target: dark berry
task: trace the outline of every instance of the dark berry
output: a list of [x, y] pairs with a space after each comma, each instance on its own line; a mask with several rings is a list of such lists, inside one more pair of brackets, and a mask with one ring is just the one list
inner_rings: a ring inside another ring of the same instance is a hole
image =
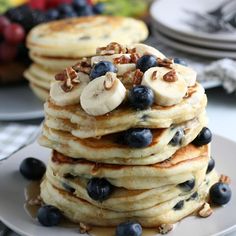
[[183, 191], [190, 191], [194, 188], [195, 184], [195, 179], [190, 179], [192, 180], [189, 180], [179, 184], [179, 188], [180, 186], [182, 190], [183, 188]]
[[136, 86], [131, 89], [128, 96], [129, 105], [135, 109], [138, 109], [143, 110], [148, 108], [152, 106], [154, 102], [154, 95], [153, 91], [149, 88], [145, 86], [141, 85], [137, 86]]
[[182, 129], [178, 129], [174, 136], [169, 143], [170, 145], [174, 146], [181, 145], [182, 143], [182, 142], [184, 135], [184, 130]]
[[105, 7], [104, 3], [101, 2], [96, 4], [93, 6], [93, 12], [96, 14], [102, 14], [104, 12], [105, 8]]
[[198, 192], [194, 192], [186, 201], [195, 200], [198, 196]]
[[7, 27], [9, 24], [10, 26], [10, 22], [9, 19], [5, 16], [0, 16], [0, 34], [2, 34], [6, 26]]
[[232, 193], [230, 188], [229, 185], [221, 182], [217, 182], [219, 183], [215, 183], [210, 189], [210, 199], [212, 202], [213, 203], [217, 205], [223, 205], [229, 202], [231, 198]]
[[93, 178], [89, 180], [87, 184], [87, 192], [90, 197], [94, 200], [102, 202], [103, 201], [107, 199], [108, 199], [111, 194], [113, 190], [113, 186], [104, 178]]
[[78, 16], [90, 16], [94, 14], [93, 9], [90, 5], [88, 5], [83, 7], [82, 7], [78, 10], [76, 12]]
[[45, 206], [40, 207], [37, 213], [37, 217], [39, 222], [44, 226], [54, 226], [59, 224], [62, 218], [62, 214], [60, 210], [57, 208], [53, 206], [49, 205], [45, 205]]
[[12, 23], [5, 27], [3, 34], [4, 32], [4, 37], [7, 42], [13, 44], [18, 44], [22, 42], [24, 40], [25, 36], [25, 31], [23, 27], [20, 24], [16, 23]]
[[174, 63], [179, 64], [184, 66], [188, 66], [188, 64], [182, 59], [178, 58], [174, 58]]
[[46, 14], [46, 19], [49, 21], [55, 20], [59, 18], [59, 11], [56, 9], [51, 9], [47, 11]]
[[214, 168], [215, 166], [215, 162], [213, 158], [210, 158], [209, 162], [208, 163], [208, 168], [207, 166], [206, 174], [210, 173]]
[[8, 62], [12, 61], [16, 58], [17, 54], [17, 46], [15, 45], [11, 45], [5, 42], [1, 42], [0, 45], [0, 61], [4, 62]]
[[140, 57], [137, 62], [136, 67], [136, 68], [141, 70], [143, 73], [148, 70], [148, 69], [152, 67], [156, 67], [157, 65], [157, 58], [151, 55], [145, 55], [141, 57]]
[[77, 17], [77, 16], [76, 12], [72, 11], [74, 12], [63, 13], [65, 14], [60, 14], [59, 17], [61, 19], [72, 18]]
[[20, 165], [20, 173], [26, 178], [30, 180], [40, 180], [43, 176], [46, 170], [46, 166], [45, 165], [42, 161], [32, 157], [30, 157], [23, 160]]
[[175, 210], [181, 210], [183, 208], [184, 204], [184, 200], [182, 200], [178, 202], [173, 208]]
[[205, 145], [211, 142], [212, 138], [212, 134], [209, 128], [205, 127], [204, 127], [195, 139], [194, 139], [192, 143], [196, 146], [200, 146]]
[[85, 0], [73, 0], [72, 5], [73, 6], [75, 10], [79, 10], [87, 5], [87, 1]]
[[133, 128], [135, 129], [130, 129], [124, 132], [124, 143], [130, 147], [135, 148], [143, 148], [149, 146], [152, 142], [153, 136], [151, 130], [146, 128]]
[[74, 193], [75, 191], [75, 189], [68, 184], [64, 182], [63, 181], [62, 185], [65, 190], [71, 193]]
[[91, 71], [90, 76], [91, 80], [95, 79], [96, 78], [104, 75], [108, 72], [115, 72], [115, 73], [117, 72], [117, 68], [112, 63], [108, 61], [101, 61], [99, 62], [93, 66], [92, 70]]
[[74, 10], [72, 6], [68, 4], [64, 3], [62, 4], [60, 4], [57, 9], [58, 9], [58, 11], [62, 14], [66, 14], [72, 12], [74, 12]]
[[120, 224], [116, 227], [116, 234], [114, 235], [119, 236], [141, 236], [142, 234], [142, 227], [139, 223], [130, 221], [126, 221], [128, 222], [124, 222]]

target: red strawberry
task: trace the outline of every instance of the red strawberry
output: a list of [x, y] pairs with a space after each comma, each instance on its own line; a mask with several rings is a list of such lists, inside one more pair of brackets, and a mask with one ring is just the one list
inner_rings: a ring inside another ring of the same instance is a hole
[[29, 5], [32, 9], [45, 10], [46, 8], [46, 0], [31, 0], [29, 1]]
[[63, 3], [72, 3], [72, 0], [47, 0], [46, 3], [46, 7], [47, 9], [52, 8], [54, 8]]

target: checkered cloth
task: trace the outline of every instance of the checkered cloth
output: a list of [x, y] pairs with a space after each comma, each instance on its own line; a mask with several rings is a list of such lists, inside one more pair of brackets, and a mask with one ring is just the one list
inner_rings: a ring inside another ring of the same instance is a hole
[[31, 141], [35, 136], [35, 135], [38, 131], [39, 127], [35, 125], [25, 125], [13, 123], [5, 124], [7, 123], [0, 123], [0, 160], [2, 160], [9, 156], [23, 146]]

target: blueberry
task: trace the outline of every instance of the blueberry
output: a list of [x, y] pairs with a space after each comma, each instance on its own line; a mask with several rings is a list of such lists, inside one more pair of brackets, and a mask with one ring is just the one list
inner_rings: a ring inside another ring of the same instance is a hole
[[230, 188], [229, 185], [221, 182], [217, 182], [219, 183], [215, 183], [210, 189], [210, 199], [214, 204], [219, 205], [223, 205], [229, 202], [231, 198], [232, 193]]
[[124, 143], [130, 147], [135, 148], [142, 148], [146, 147], [152, 143], [153, 136], [151, 130], [146, 128], [132, 128], [134, 129], [130, 129], [124, 132]]
[[68, 4], [64, 3], [62, 4], [60, 4], [57, 9], [58, 9], [58, 11], [62, 14], [66, 14], [72, 12], [74, 12], [74, 10], [72, 6]]
[[196, 146], [200, 146], [205, 145], [211, 142], [212, 138], [212, 134], [209, 128], [205, 127], [200, 131], [200, 132], [196, 138], [194, 139], [192, 143]]
[[119, 236], [141, 236], [142, 234], [142, 227], [139, 223], [130, 221], [126, 221], [128, 222], [124, 222], [120, 224], [116, 227], [116, 234], [114, 235]]
[[173, 208], [175, 210], [181, 210], [183, 208], [184, 204], [184, 200], [182, 200], [178, 202]]
[[186, 201], [188, 201], [196, 199], [198, 196], [198, 192], [194, 192]]
[[46, 12], [46, 17], [48, 21], [50, 21], [58, 19], [60, 14], [59, 15], [59, 11], [56, 9], [51, 9]]
[[104, 12], [105, 8], [105, 7], [104, 3], [101, 2], [96, 4], [93, 6], [93, 12], [96, 14], [102, 14]]
[[44, 226], [54, 226], [59, 224], [62, 218], [62, 214], [59, 209], [53, 206], [49, 205], [45, 205], [45, 206], [40, 207], [37, 213], [37, 217], [39, 222]]
[[209, 162], [208, 163], [208, 168], [207, 166], [206, 174], [210, 173], [214, 168], [215, 166], [215, 162], [213, 158], [210, 158]]
[[136, 86], [131, 89], [128, 96], [129, 105], [135, 109], [138, 109], [143, 110], [148, 108], [151, 107], [154, 102], [154, 95], [153, 91], [149, 88], [145, 86], [142, 85]]
[[179, 188], [180, 186], [182, 190], [183, 188], [183, 191], [190, 191], [194, 188], [195, 184], [195, 179], [191, 179], [189, 180], [179, 184]]
[[73, 0], [72, 5], [73, 6], [75, 10], [79, 10], [84, 7], [87, 6], [87, 1], [85, 0]]
[[78, 16], [89, 16], [94, 14], [92, 7], [89, 5], [82, 7], [78, 10], [76, 11]]
[[175, 134], [173, 138], [170, 140], [169, 144], [173, 146], [181, 145], [182, 143], [182, 142], [184, 135], [184, 130], [182, 129], [178, 129]]
[[30, 157], [23, 160], [20, 165], [20, 172], [26, 179], [33, 180], [40, 180], [43, 176], [45, 174], [46, 168], [45, 164], [41, 161], [35, 158], [31, 157]]
[[95, 79], [96, 78], [104, 75], [108, 72], [115, 72], [115, 73], [117, 72], [117, 68], [112, 63], [108, 61], [101, 61], [99, 62], [93, 66], [92, 70], [91, 71], [90, 76], [91, 80]]
[[174, 63], [179, 64], [184, 66], [188, 66], [188, 64], [182, 59], [178, 58], [174, 58]]
[[152, 67], [156, 67], [157, 65], [157, 58], [151, 55], [145, 55], [141, 57], [140, 57], [137, 62], [136, 67], [136, 68], [141, 70], [143, 73], [148, 70], [148, 69]]
[[77, 16], [76, 12], [72, 11], [73, 12], [63, 13], [65, 14], [60, 14], [59, 18], [62, 19], [68, 18], [72, 18], [77, 17]]
[[113, 191], [113, 186], [104, 178], [93, 178], [89, 180], [87, 184], [87, 192], [90, 197], [94, 200], [102, 202], [103, 201], [109, 198]]

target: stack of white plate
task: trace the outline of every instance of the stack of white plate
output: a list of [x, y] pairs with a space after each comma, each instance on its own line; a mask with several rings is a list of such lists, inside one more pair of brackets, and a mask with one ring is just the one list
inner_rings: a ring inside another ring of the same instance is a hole
[[[173, 48], [196, 55], [214, 58], [236, 58], [236, 0], [157, 0], [151, 6], [150, 11], [153, 22], [153, 32], [158, 39], [167, 45]], [[234, 19], [235, 29], [232, 24], [225, 23], [225, 16], [229, 19]], [[216, 10], [218, 7], [218, 12], [212, 15], [212, 11]], [[222, 22], [225, 24], [221, 27], [221, 26]], [[219, 29], [214, 29], [218, 27], [219, 25]]]

